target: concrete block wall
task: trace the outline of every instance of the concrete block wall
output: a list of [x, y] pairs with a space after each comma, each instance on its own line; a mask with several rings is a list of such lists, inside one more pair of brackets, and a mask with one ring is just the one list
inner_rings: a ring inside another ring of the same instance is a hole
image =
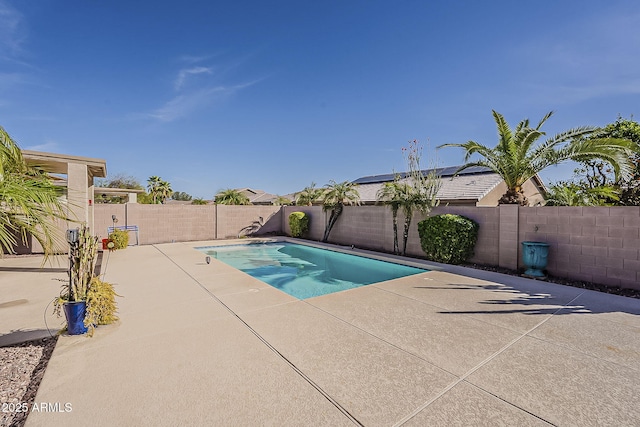
[[[430, 214], [452, 213], [466, 216], [481, 224], [474, 257], [470, 261], [481, 264], [500, 266], [512, 269], [523, 268], [521, 241], [542, 241], [550, 244], [548, 271], [555, 276], [595, 282], [607, 285], [640, 289], [640, 207], [523, 207], [504, 205], [495, 207], [440, 206]], [[164, 242], [220, 239], [238, 236], [244, 228], [257, 223], [262, 224], [257, 234], [277, 233], [291, 235], [287, 217], [293, 211], [304, 211], [310, 215], [311, 227], [307, 238], [321, 241], [328, 216], [320, 207], [239, 206], [147, 205], [134, 204], [122, 205], [99, 205], [95, 206], [95, 233], [106, 238], [106, 228], [111, 225], [111, 215], [115, 214], [119, 220], [118, 225], [138, 225], [140, 229], [140, 244], [147, 244]], [[391, 210], [384, 206], [347, 206], [330, 235], [329, 242], [389, 252], [393, 251], [393, 234]], [[418, 222], [424, 218], [417, 213], [412, 221], [406, 253], [419, 257], [423, 256], [417, 229]], [[399, 243], [401, 246], [403, 218], [401, 212], [398, 216]]]
[[[391, 252], [393, 249], [393, 237], [392, 218], [390, 210], [383, 206], [345, 206], [344, 211], [334, 226], [329, 237], [329, 242], [345, 245], [354, 245], [357, 247]], [[326, 214], [328, 219], [329, 213]]]
[[[384, 206], [346, 206], [341, 216], [331, 233], [329, 239], [333, 243], [347, 245], [388, 252], [393, 252], [393, 225], [391, 209]], [[475, 256], [470, 260], [477, 263], [492, 265], [498, 265], [498, 247], [499, 237], [498, 232], [500, 224], [499, 208], [493, 207], [480, 207], [448, 206], [435, 208], [431, 215], [446, 213], [463, 215], [472, 219], [480, 224], [478, 240]], [[285, 207], [285, 219], [291, 212], [298, 211], [306, 212], [311, 218], [310, 232], [307, 237], [313, 240], [322, 240], [326, 219], [329, 213], [323, 213], [321, 206], [303, 207]], [[420, 243], [418, 231], [418, 223], [426, 217], [416, 212], [411, 223], [407, 245], [407, 254], [420, 257], [424, 256]], [[404, 217], [400, 211], [398, 215], [398, 245], [402, 247], [402, 240]], [[287, 219], [284, 233], [290, 236], [290, 230]]]
[[[94, 208], [94, 224], [93, 233], [101, 238], [99, 239], [107, 238], [107, 228], [113, 226], [112, 215], [115, 215], [118, 220], [117, 225], [126, 225], [125, 206], [124, 204], [96, 204]], [[129, 225], [138, 225], [133, 223], [132, 223]]]
[[289, 215], [292, 213], [297, 211], [304, 212], [310, 217], [309, 231], [305, 237], [309, 239], [318, 241], [322, 239], [326, 222], [327, 214], [323, 211], [321, 206], [285, 206], [283, 209], [283, 234], [291, 236], [291, 230], [289, 224]]
[[518, 228], [519, 224], [519, 206], [515, 205], [502, 205], [498, 207], [499, 211], [498, 249], [498, 266], [515, 270], [518, 268], [519, 256], [518, 250], [519, 240]]
[[[175, 241], [214, 240], [216, 220], [215, 211], [216, 205], [151, 205], [130, 203], [128, 204], [95, 204], [95, 214], [96, 233], [102, 238], [107, 238], [107, 227], [112, 226], [112, 214], [118, 218], [117, 226], [130, 225], [137, 225], [139, 229], [139, 244], [165, 243]], [[130, 243], [136, 238], [131, 234]]]
[[[519, 241], [542, 241], [550, 244], [548, 270], [552, 275], [622, 287], [640, 289], [640, 207], [539, 207], [537, 208], [520, 208], [519, 229]], [[518, 251], [521, 259], [522, 248], [518, 247]]]
[[259, 234], [267, 234], [269, 233], [280, 234], [283, 228], [281, 206], [262, 206], [258, 205], [250, 206], [237, 206], [217, 205], [217, 217], [215, 238], [237, 238], [240, 234], [244, 234], [251, 229], [255, 230]]

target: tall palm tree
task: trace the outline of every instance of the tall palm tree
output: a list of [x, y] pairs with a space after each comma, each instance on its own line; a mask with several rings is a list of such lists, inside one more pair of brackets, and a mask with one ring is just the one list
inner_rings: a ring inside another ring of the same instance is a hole
[[239, 191], [234, 189], [226, 189], [222, 190], [216, 194], [214, 201], [216, 204], [231, 205], [251, 205], [250, 201], [248, 197]]
[[148, 185], [147, 186], [149, 193], [152, 197], [153, 201], [153, 205], [159, 203], [159, 190], [160, 184], [163, 180], [158, 176], [151, 176], [147, 181]]
[[[465, 163], [456, 173], [473, 166], [484, 166], [499, 174], [504, 180], [508, 190], [500, 199], [499, 204], [516, 204], [526, 205], [527, 201], [522, 189], [523, 184], [538, 173], [549, 166], [558, 164], [568, 160], [582, 161], [592, 159], [601, 159], [611, 165], [617, 177], [628, 177], [632, 171], [632, 166], [629, 160], [631, 151], [638, 150], [637, 144], [629, 140], [609, 138], [587, 138], [599, 129], [591, 127], [577, 127], [558, 134], [537, 145], [533, 144], [545, 134], [541, 129], [542, 125], [552, 116], [553, 112], [546, 114], [535, 128], [530, 127], [528, 119], [522, 120], [513, 131], [500, 113], [493, 111], [493, 116], [498, 129], [499, 141], [495, 148], [491, 148], [474, 141], [463, 143], [444, 144], [439, 147], [460, 147], [466, 149]], [[469, 162], [470, 157], [476, 153], [482, 156], [481, 160]]]
[[59, 239], [53, 222], [55, 218], [69, 220], [65, 212], [64, 205], [60, 198], [63, 192], [61, 188], [54, 185], [47, 174], [28, 166], [24, 160], [20, 149], [4, 129], [0, 126], [0, 253], [13, 253], [19, 237], [25, 245], [29, 235], [33, 236], [41, 245], [46, 255], [50, 255]]
[[311, 185], [306, 187], [301, 191], [295, 194], [295, 204], [298, 206], [312, 206], [314, 202], [318, 201], [321, 197], [323, 192], [322, 189], [316, 188], [316, 183], [312, 181]]
[[166, 199], [167, 199], [172, 196], [173, 191], [172, 190], [171, 185], [168, 181], [161, 180], [158, 185], [157, 188], [158, 197], [159, 203], [164, 203]]
[[360, 200], [360, 195], [356, 188], [357, 184], [346, 181], [339, 183], [332, 181], [324, 187], [324, 192], [322, 197], [323, 209], [325, 211], [330, 210], [330, 216], [323, 237], [322, 242], [327, 242], [331, 230], [339, 217], [343, 211], [344, 205], [359, 204]]

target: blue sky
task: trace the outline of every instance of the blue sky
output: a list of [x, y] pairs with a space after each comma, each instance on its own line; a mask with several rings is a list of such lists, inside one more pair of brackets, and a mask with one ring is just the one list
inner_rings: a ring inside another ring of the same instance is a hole
[[[550, 134], [581, 125], [603, 126], [617, 118], [640, 114], [640, 1], [451, 1], [447, 2], [351, 0], [298, 1], [172, 1], [0, 0], [0, 123], [22, 148], [106, 159], [109, 174], [133, 175], [145, 184], [148, 177], [155, 174], [170, 182], [174, 190], [209, 199], [221, 188], [252, 187], [279, 194], [294, 192], [315, 181], [318, 185], [405, 169], [401, 148], [414, 138], [426, 145], [422, 164], [461, 165], [464, 152], [452, 147], [434, 151], [436, 145], [474, 140], [493, 146], [497, 139], [491, 109], [501, 112], [512, 125], [527, 117], [536, 122], [550, 109], [556, 112], [543, 128]], [[572, 165], [551, 168], [542, 174], [546, 182], [571, 178]]]

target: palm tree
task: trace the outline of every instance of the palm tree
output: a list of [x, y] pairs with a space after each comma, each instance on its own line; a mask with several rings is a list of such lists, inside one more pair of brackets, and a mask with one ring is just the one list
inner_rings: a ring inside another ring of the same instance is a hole
[[312, 184], [306, 187], [301, 191], [295, 194], [295, 204], [298, 206], [312, 206], [314, 202], [318, 201], [322, 195], [322, 189], [315, 188], [316, 184], [314, 181]]
[[68, 220], [64, 207], [60, 199], [63, 193], [61, 188], [54, 185], [47, 174], [28, 166], [24, 160], [20, 149], [4, 129], [0, 126], [0, 253], [13, 253], [19, 235], [25, 245], [29, 235], [33, 236], [41, 245], [46, 255], [50, 255], [59, 239], [56, 233], [57, 229], [53, 222], [54, 218]]
[[[391, 207], [393, 220], [394, 240], [394, 253], [405, 256], [409, 233], [414, 211], [417, 210], [427, 216], [433, 208], [437, 206], [439, 202], [436, 196], [441, 186], [440, 178], [434, 168], [425, 176], [421, 168], [420, 162], [422, 155], [422, 148], [418, 140], [409, 141], [409, 148], [402, 148], [409, 170], [405, 175], [407, 179], [401, 180], [401, 175], [396, 175], [393, 182], [386, 183], [377, 193], [377, 199]], [[397, 214], [401, 208], [404, 216], [402, 253], [399, 249], [397, 233]]]
[[231, 205], [251, 205], [250, 201], [248, 197], [239, 191], [234, 189], [226, 189], [222, 190], [216, 194], [214, 201], [216, 204]]
[[284, 206], [291, 205], [291, 200], [288, 198], [284, 196], [280, 196], [278, 195], [272, 202], [273, 205], [278, 206]]
[[413, 218], [413, 214], [416, 210], [424, 215], [428, 215], [432, 209], [439, 205], [439, 201], [436, 196], [441, 186], [441, 181], [434, 168], [426, 177], [419, 168], [413, 169], [410, 173], [410, 184], [407, 184], [407, 188], [401, 192], [401, 205], [404, 216], [403, 239], [402, 255], [405, 257], [410, 227]]
[[393, 182], [386, 182], [378, 191], [376, 196], [379, 202], [389, 206], [392, 212], [394, 238], [393, 245], [394, 243], [393, 250], [394, 254], [399, 254], [398, 235], [398, 223], [397, 218], [398, 212], [403, 205], [410, 191], [409, 185], [405, 182], [399, 182], [399, 176], [396, 177]]
[[322, 242], [327, 242], [331, 230], [342, 213], [345, 204], [359, 204], [360, 198], [359, 194], [356, 188], [357, 184], [346, 181], [339, 183], [332, 181], [324, 187], [324, 192], [322, 197], [323, 211], [331, 210], [331, 213], [323, 237]]
[[550, 185], [545, 202], [546, 206], [606, 206], [608, 201], [615, 202], [619, 200], [619, 195], [615, 188], [611, 186], [586, 187], [572, 182], [559, 182], [554, 184]]
[[159, 188], [160, 184], [162, 181], [160, 177], [158, 176], [150, 176], [147, 182], [148, 183], [147, 187], [149, 191], [149, 193], [152, 197], [153, 201], [153, 205], [159, 203], [158, 198], [159, 200]]
[[167, 198], [171, 197], [171, 196], [173, 192], [170, 183], [166, 181], [162, 180], [161, 180], [158, 185], [157, 189], [159, 202], [163, 204]]
[[[490, 148], [474, 141], [463, 143], [444, 144], [439, 147], [460, 147], [466, 149], [465, 163], [456, 173], [473, 166], [482, 166], [491, 169], [503, 178], [508, 189], [498, 202], [502, 204], [528, 204], [522, 189], [523, 184], [538, 173], [549, 166], [558, 164], [568, 160], [582, 161], [592, 159], [600, 159], [611, 164], [617, 177], [628, 177], [632, 171], [632, 166], [629, 160], [631, 152], [638, 149], [637, 144], [629, 140], [609, 138], [587, 138], [599, 129], [591, 127], [578, 127], [558, 134], [535, 146], [534, 143], [545, 134], [540, 128], [552, 116], [553, 111], [543, 117], [535, 128], [530, 127], [528, 119], [520, 121], [513, 132], [502, 115], [493, 110], [493, 116], [498, 129], [499, 141], [496, 147]], [[484, 158], [480, 160], [468, 162], [471, 156], [476, 153]]]

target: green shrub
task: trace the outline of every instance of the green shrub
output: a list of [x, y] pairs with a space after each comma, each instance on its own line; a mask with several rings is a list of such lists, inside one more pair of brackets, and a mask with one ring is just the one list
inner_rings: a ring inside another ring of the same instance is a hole
[[289, 217], [289, 224], [291, 229], [291, 233], [293, 237], [300, 237], [308, 231], [310, 218], [306, 213], [297, 211], [290, 214]]
[[459, 215], [447, 214], [432, 216], [418, 223], [418, 229], [420, 238], [421, 246], [426, 255], [427, 259], [441, 263], [458, 264], [463, 262], [473, 256], [479, 227], [478, 223], [468, 218]]
[[108, 237], [114, 244], [114, 249], [125, 249], [128, 245], [129, 239], [129, 235], [127, 231], [115, 229]]

